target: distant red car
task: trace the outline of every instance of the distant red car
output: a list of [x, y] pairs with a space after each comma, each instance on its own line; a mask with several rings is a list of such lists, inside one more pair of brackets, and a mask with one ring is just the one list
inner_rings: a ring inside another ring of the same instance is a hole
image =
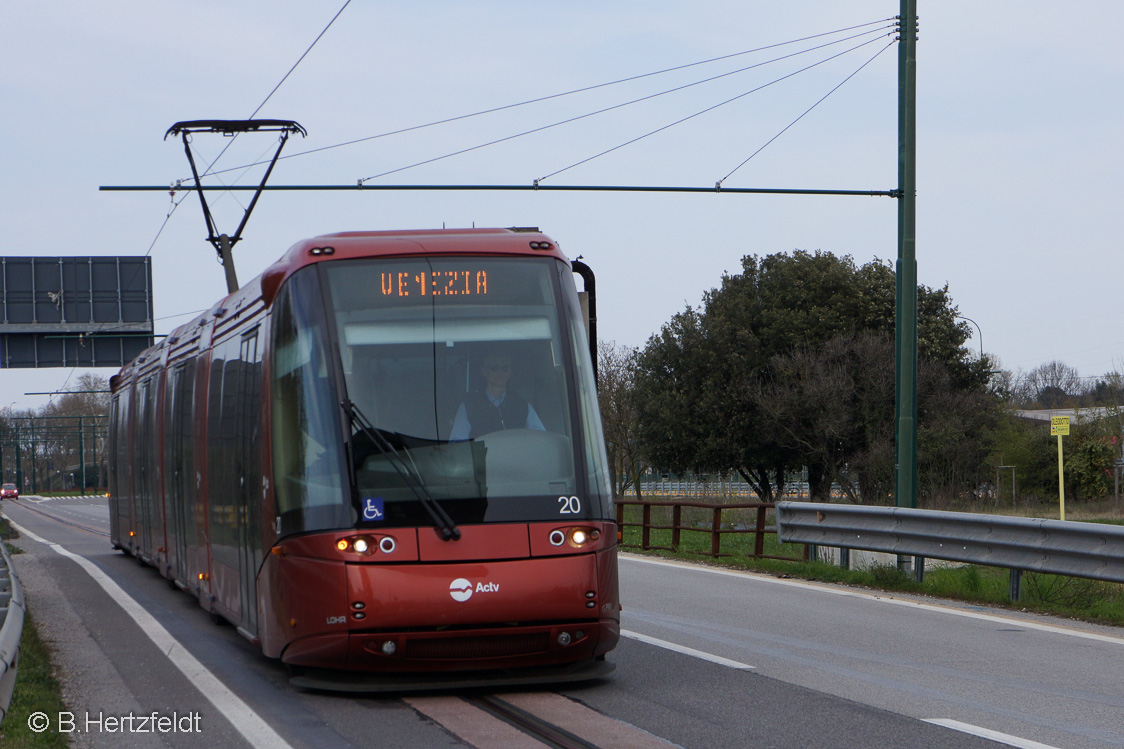
[[0, 499], [19, 499], [19, 491], [15, 484], [9, 483], [4, 483], [0, 488]]

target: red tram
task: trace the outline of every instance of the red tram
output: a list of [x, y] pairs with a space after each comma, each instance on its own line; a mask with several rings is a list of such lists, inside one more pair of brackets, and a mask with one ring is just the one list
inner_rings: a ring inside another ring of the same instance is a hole
[[373, 690], [425, 685], [580, 680], [611, 672], [604, 655], [619, 641], [617, 538], [590, 352], [571, 266], [552, 240], [534, 229], [338, 233], [302, 241], [256, 279], [139, 356], [112, 379], [110, 513], [114, 546], [149, 564], [294, 672], [294, 684], [321, 688]]

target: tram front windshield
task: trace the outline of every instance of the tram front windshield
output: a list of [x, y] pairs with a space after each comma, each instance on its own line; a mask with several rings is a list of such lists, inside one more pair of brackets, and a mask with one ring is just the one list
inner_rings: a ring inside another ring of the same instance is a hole
[[[318, 264], [330, 332], [338, 347], [336, 365], [342, 371], [344, 408], [338, 410], [352, 447], [343, 462], [352, 473], [358, 492], [352, 509], [359, 525], [372, 527], [428, 524], [431, 518], [422, 504], [433, 499], [457, 524], [611, 517], [604, 455], [588, 351], [569, 267], [554, 258], [476, 258], [441, 257], [349, 260]], [[294, 408], [275, 399], [275, 408]]]

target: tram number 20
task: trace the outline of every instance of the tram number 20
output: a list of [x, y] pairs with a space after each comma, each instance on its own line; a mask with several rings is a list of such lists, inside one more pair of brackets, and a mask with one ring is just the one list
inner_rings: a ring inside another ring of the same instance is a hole
[[557, 498], [560, 504], [559, 514], [579, 514], [581, 511], [581, 503], [578, 497], [574, 496]]

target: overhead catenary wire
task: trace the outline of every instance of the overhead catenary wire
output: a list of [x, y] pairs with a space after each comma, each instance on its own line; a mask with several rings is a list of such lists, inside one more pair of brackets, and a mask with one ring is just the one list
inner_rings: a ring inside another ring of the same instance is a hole
[[751, 95], [776, 84], [824, 64], [879, 40], [877, 39], [867, 41], [798, 70], [718, 103], [707, 108], [631, 139], [614, 147], [603, 151], [562, 168], [535, 180], [536, 185], [547, 179], [647, 138]]
[[[501, 111], [571, 95], [585, 92], [681, 70], [730, 59], [750, 54], [832, 36], [856, 30], [865, 29], [862, 33], [849, 36], [843, 39], [839, 39], [788, 55], [777, 58], [779, 60], [787, 59], [796, 55], [809, 52], [870, 34], [880, 32], [885, 28], [887, 23], [893, 23], [895, 19], [889, 18], [851, 26], [832, 31], [811, 35], [788, 41], [764, 46], [740, 52], [719, 56], [638, 75], [622, 78], [607, 82], [575, 89], [568, 91], [535, 98], [511, 104], [493, 108], [410, 127], [353, 140], [347, 142], [287, 155], [281, 158], [292, 158], [376, 139], [436, 126]], [[460, 153], [481, 148], [535, 132], [586, 117], [592, 116], [599, 113], [649, 99], [686, 88], [693, 85], [699, 85], [703, 83], [767, 64], [773, 61], [766, 61], [734, 71], [705, 79], [685, 86], [676, 87], [666, 92], [661, 92], [620, 105], [584, 115], [558, 123], [511, 136], [458, 152]], [[351, 0], [347, 0], [336, 14], [274, 88], [266, 97], [254, 112], [255, 115], [260, 111], [324, 35], [346, 8]], [[154, 247], [180, 203], [188, 193], [176, 201], [175, 191], [178, 185], [173, 185], [171, 192], [171, 206], [145, 255], [150, 256]], [[220, 170], [212, 169], [226, 151], [225, 148], [208, 166], [208, 173], [212, 175], [224, 173], [241, 169], [248, 169], [262, 162], [256, 162], [243, 166]], [[798, 192], [809, 192], [831, 194], [889, 194], [882, 191], [794, 191]], [[448, 154], [448, 155], [420, 163], [430, 163], [441, 158], [448, 158], [457, 154]], [[370, 180], [394, 172], [386, 172], [366, 179]], [[555, 172], [540, 179], [545, 179], [566, 169]], [[360, 188], [365, 180], [359, 180]], [[685, 188], [687, 191], [694, 191], [694, 188]], [[196, 189], [205, 189], [200, 184]], [[680, 191], [684, 188], [669, 188]], [[400, 171], [408, 167], [392, 171]], [[750, 189], [749, 191], [756, 192], [757, 190]], [[633, 139], [630, 143], [640, 139]], [[720, 181], [716, 187], [722, 185]], [[858, 45], [855, 49], [864, 45]], [[879, 27], [873, 29], [869, 27]], [[665, 126], [662, 130], [670, 126]]]
[[152, 241], [146, 251], [143, 257], [150, 257], [154, 247], [166, 227], [172, 216], [178, 208], [180, 203], [190, 195], [190, 192], [186, 192], [176, 201], [176, 193], [177, 185], [172, 185], [169, 190], [170, 199], [171, 203], [165, 217]]
[[[439, 161], [575, 122], [622, 108], [725, 78], [768, 65], [868, 35], [875, 32], [868, 31], [863, 33], [830, 42], [786, 55], [686, 84], [668, 89], [556, 122], [527, 130], [480, 144], [390, 170], [358, 180], [359, 184], [410, 169]], [[878, 40], [873, 39], [786, 76], [718, 105], [725, 104], [790, 77], [860, 48]], [[712, 107], [691, 117], [696, 116], [717, 107]], [[576, 165], [558, 171], [564, 171]], [[545, 179], [553, 174], [539, 179]]]
[[730, 177], [766, 148], [844, 85], [887, 50], [893, 46], [894, 42], [890, 42], [833, 88], [755, 151], [748, 157], [716, 183], [716, 187], [719, 187]]
[[[346, 0], [339, 10], [281, 79], [247, 119], [253, 119], [285, 82], [321, 39], [349, 5], [352, 0]], [[238, 137], [238, 133], [235, 133], [216, 158], [205, 168], [202, 176], [207, 176], [219, 173], [212, 171], [214, 164], [218, 162]], [[233, 170], [247, 168], [266, 162], [255, 162], [245, 167], [238, 167]]]
[[295, 63], [253, 112], [248, 119], [253, 119], [284, 83], [316, 45], [349, 5], [352, 0], [346, 0], [343, 5]]
[[[604, 186], [565, 186], [549, 187], [540, 184], [543, 180], [687, 121], [756, 92], [877, 42], [876, 38], [866, 41], [812, 64], [681, 119], [563, 168], [534, 181], [532, 189], [648, 191], [682, 192], [699, 192], [706, 188], [676, 187]], [[473, 147], [359, 180], [356, 185], [360, 189], [377, 189], [364, 183], [381, 176], [477, 149], [586, 117], [725, 77], [832, 45], [869, 35], [869, 31], [764, 62], [742, 68], [600, 110]], [[714, 191], [720, 191], [724, 181], [871, 63], [892, 46], [892, 41], [876, 53], [729, 173], [715, 184]], [[885, 195], [896, 197], [896, 191], [858, 190], [792, 190], [745, 188], [734, 190], [726, 189], [731, 192], [857, 195]], [[510, 185], [398, 185], [381, 187], [385, 189], [450, 189], [481, 190], [494, 189], [513, 190], [521, 187]], [[349, 187], [337, 185], [291, 185], [287, 186], [273, 186], [267, 189], [341, 190]], [[101, 189], [154, 189], [145, 187], [104, 187]], [[196, 186], [200, 190], [208, 188]]]
[[[363, 137], [281, 156], [279, 161], [300, 157], [438, 126], [596, 90], [738, 57], [873, 26], [880, 25], [880, 29], [872, 30], [847, 38], [852, 38], [894, 27], [884, 25], [895, 22], [895, 18], [887, 18], [764, 46], [622, 78], [499, 106]], [[240, 166], [211, 172], [217, 174], [244, 168]], [[244, 166], [257, 166], [265, 162], [255, 162]], [[847, 41], [843, 39], [832, 43]]]

